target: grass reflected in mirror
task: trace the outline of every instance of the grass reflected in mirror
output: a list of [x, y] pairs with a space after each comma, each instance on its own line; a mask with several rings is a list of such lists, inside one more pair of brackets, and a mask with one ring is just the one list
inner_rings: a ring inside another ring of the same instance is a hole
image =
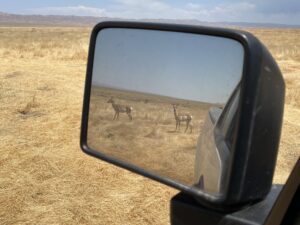
[[[156, 95], [93, 86], [91, 93], [88, 138], [88, 145], [92, 148], [117, 159], [136, 165], [157, 175], [164, 176], [189, 185], [193, 185], [194, 174], [195, 152], [198, 138], [201, 133], [201, 128], [209, 108], [217, 105]], [[132, 108], [132, 121], [126, 112], [120, 112], [118, 118], [115, 118], [116, 111], [112, 104], [128, 107]], [[188, 123], [184, 120], [179, 122], [181, 126], [176, 128], [176, 118], [181, 114], [188, 114], [192, 116], [192, 120]], [[176, 105], [176, 117], [174, 110], [173, 105]], [[114, 103], [108, 101], [113, 97]]]

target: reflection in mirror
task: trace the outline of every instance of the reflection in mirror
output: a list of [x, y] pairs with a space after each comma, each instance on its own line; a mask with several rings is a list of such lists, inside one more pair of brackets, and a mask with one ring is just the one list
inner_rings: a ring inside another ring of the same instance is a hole
[[244, 53], [243, 46], [238, 42], [228, 38], [188, 33], [139, 29], [107, 28], [100, 31], [97, 37], [95, 51], [92, 79], [87, 142], [89, 147], [106, 155], [149, 171], [153, 174], [171, 179], [189, 186], [195, 185], [195, 170], [204, 161], [200, 158], [195, 162], [197, 145], [205, 151], [206, 146], [198, 143], [202, 134], [209, 131], [204, 128], [204, 121], [210, 111], [214, 122], [218, 120], [226, 103], [241, 79], [243, 67]]
[[199, 137], [196, 148], [195, 169], [195, 176], [194, 185], [207, 193], [216, 194], [224, 193], [226, 190], [227, 178], [228, 178], [230, 154], [232, 151], [233, 146], [234, 128], [237, 121], [237, 116], [240, 93], [240, 85], [238, 85], [227, 102], [225, 107], [221, 108], [215, 107], [211, 107], [208, 112], [207, 116], [202, 127], [202, 133]]

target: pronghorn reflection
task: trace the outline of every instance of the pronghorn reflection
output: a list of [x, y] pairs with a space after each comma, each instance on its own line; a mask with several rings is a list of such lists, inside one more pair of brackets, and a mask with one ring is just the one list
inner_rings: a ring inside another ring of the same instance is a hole
[[178, 105], [174, 104], [172, 104], [174, 110], [174, 114], [176, 123], [176, 129], [180, 130], [181, 121], [182, 122], [186, 122], [186, 126], [185, 133], [190, 126], [190, 132], [192, 133], [193, 128], [192, 121], [192, 116], [190, 114], [186, 113], [182, 114], [184, 113], [178, 113], [177, 110]]
[[119, 113], [126, 113], [128, 116], [130, 121], [131, 120], [133, 119], [131, 113], [133, 109], [131, 106], [116, 104], [113, 98], [111, 97], [107, 102], [107, 103], [111, 103], [113, 108], [115, 112], [115, 114], [113, 118], [113, 120], [118, 119], [119, 117]]

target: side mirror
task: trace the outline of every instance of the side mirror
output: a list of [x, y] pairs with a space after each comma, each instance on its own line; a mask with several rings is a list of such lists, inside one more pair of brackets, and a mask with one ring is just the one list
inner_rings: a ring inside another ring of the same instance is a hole
[[80, 146], [85, 153], [127, 169], [183, 191], [195, 197], [199, 203], [214, 209], [227, 210], [257, 201], [264, 198], [270, 190], [275, 166], [281, 130], [284, 100], [284, 82], [278, 66], [266, 48], [251, 33], [225, 29], [180, 25], [126, 22], [102, 22], [93, 29], [90, 42], [84, 98]]

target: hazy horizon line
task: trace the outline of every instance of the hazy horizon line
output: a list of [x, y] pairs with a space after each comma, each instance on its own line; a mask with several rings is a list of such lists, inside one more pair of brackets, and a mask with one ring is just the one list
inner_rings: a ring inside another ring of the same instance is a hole
[[[15, 13], [0, 11], [0, 16], [11, 16], [34, 17], [40, 17], [38, 16], [44, 17], [73, 18], [75, 17], [79, 19], [82, 18], [88, 18], [96, 20], [94, 21], [81, 21], [82, 22], [91, 23], [95, 24], [102, 21], [109, 20], [132, 21], [138, 21], [159, 22], [159, 21], [163, 22], [167, 22], [176, 23], [176, 22], [189, 24], [192, 25], [196, 25], [207, 24], [215, 26], [235, 26], [248, 27], [271, 28], [300, 28], [300, 24], [273, 23], [267, 22], [266, 23], [260, 22], [238, 21], [237, 22], [229, 21], [207, 21], [196, 19], [175, 19], [169, 18], [171, 19], [165, 18], [146, 18], [142, 19], [130, 18], [127, 19], [119, 17], [98, 16], [76, 15], [68, 15], [50, 14], [32, 13], [28, 14], [24, 13]], [[78, 23], [79, 21], [70, 21], [70, 24]], [[10, 21], [0, 21], [0, 25], [2, 23], [8, 22]], [[23, 21], [23, 23], [30, 23], [30, 21]], [[46, 21], [35, 21], [41, 23]], [[65, 20], [61, 22], [66, 22]]]

